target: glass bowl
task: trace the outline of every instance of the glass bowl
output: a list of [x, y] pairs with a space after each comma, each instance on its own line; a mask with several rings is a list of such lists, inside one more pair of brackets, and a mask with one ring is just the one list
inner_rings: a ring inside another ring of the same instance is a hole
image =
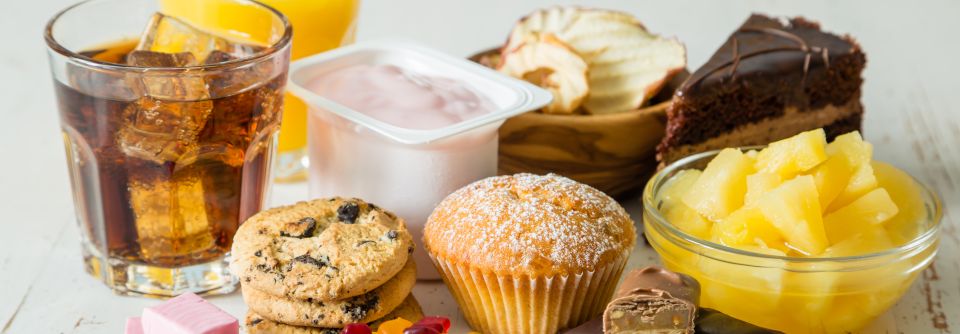
[[[917, 238], [895, 249], [882, 252], [857, 256], [832, 258], [807, 258], [774, 256], [750, 252], [732, 248], [687, 234], [665, 219], [660, 210], [662, 203], [659, 196], [665, 182], [678, 172], [690, 168], [702, 169], [721, 151], [717, 150], [694, 155], [675, 162], [654, 175], [644, 189], [642, 200], [644, 208], [644, 231], [649, 242], [656, 250], [665, 266], [671, 270], [688, 274], [698, 279], [702, 286], [701, 305], [760, 326], [789, 333], [842, 333], [855, 332], [864, 327], [893, 306], [911, 286], [920, 272], [933, 261], [939, 246], [942, 213], [939, 199], [926, 185], [915, 179], [926, 205], [926, 230]], [[763, 147], [744, 147], [744, 151]]]

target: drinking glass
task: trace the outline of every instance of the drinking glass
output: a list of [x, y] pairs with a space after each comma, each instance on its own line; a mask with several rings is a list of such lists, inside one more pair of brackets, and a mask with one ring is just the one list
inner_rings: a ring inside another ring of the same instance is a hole
[[[289, 63], [292, 28], [284, 15], [267, 6], [248, 0], [204, 0], [195, 2], [242, 8], [248, 24], [226, 20], [185, 33], [169, 33], [186, 45], [200, 40], [231, 45], [231, 53], [207, 50], [185, 54], [134, 51], [149, 22], [154, 22], [161, 7], [157, 0], [90, 0], [65, 9], [48, 23], [45, 36], [57, 98], [86, 270], [118, 294], [170, 297], [186, 292], [214, 294], [233, 292], [237, 280], [228, 270], [233, 235], [242, 222], [265, 207], [268, 198]], [[186, 67], [172, 67], [163, 60], [189, 55]], [[134, 66], [152, 62], [161, 63], [160, 67]], [[236, 54], [240, 48], [250, 52], [245, 56]]]

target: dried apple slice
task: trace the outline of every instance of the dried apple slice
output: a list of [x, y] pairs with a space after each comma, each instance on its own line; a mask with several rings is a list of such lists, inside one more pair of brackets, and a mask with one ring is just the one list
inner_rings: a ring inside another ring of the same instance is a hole
[[629, 111], [640, 107], [649, 99], [656, 95], [667, 81], [686, 67], [686, 55], [684, 46], [675, 39], [665, 39], [649, 33], [633, 16], [621, 12], [573, 7], [555, 7], [536, 11], [516, 24], [503, 50], [508, 52], [522, 46], [525, 36], [534, 33], [551, 33], [562, 42], [568, 45], [586, 61], [589, 69], [588, 85], [592, 93], [582, 106], [591, 114], [609, 114]]
[[578, 109], [589, 93], [587, 82], [587, 65], [581, 57], [567, 46], [548, 33], [532, 33], [525, 37], [525, 42], [513, 50], [503, 54], [502, 60], [497, 68], [499, 72], [527, 81], [550, 91], [554, 97], [553, 101], [542, 109], [544, 113], [563, 114], [570, 114]]

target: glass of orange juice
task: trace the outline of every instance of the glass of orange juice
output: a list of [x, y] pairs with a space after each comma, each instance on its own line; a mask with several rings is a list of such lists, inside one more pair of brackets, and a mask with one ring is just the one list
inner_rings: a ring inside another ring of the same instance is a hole
[[[356, 19], [359, 8], [359, 0], [257, 0], [285, 14], [294, 28], [292, 52], [292, 61], [353, 43], [356, 29]], [[303, 102], [290, 94], [286, 94], [278, 147], [278, 164], [275, 172], [276, 182], [290, 182], [304, 180], [309, 163], [306, 153], [306, 132], [307, 108]], [[233, 21], [242, 22], [246, 25], [268, 24], [254, 21], [248, 14], [249, 10], [227, 1], [160, 0], [161, 8], [164, 13], [182, 17], [201, 26], [232, 26]]]

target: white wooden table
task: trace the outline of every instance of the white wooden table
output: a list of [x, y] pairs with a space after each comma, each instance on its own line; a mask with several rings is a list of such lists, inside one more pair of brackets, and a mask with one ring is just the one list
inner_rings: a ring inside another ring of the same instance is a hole
[[[802, 15], [822, 23], [824, 29], [854, 35], [869, 55], [863, 99], [866, 110], [865, 137], [875, 144], [875, 159], [893, 164], [926, 182], [940, 195], [946, 210], [940, 256], [895, 307], [869, 326], [862, 333], [948, 333], [960, 331], [960, 237], [953, 212], [960, 212], [960, 105], [956, 83], [960, 70], [957, 60], [960, 4], [955, 1], [900, 2], [880, 1], [690, 1], [606, 0], [588, 2], [592, 6], [632, 12], [653, 32], [677, 37], [687, 46], [690, 69], [696, 69], [753, 10], [774, 15]], [[76, 0], [0, 0], [0, 144], [0, 300], [0, 333], [122, 333], [124, 318], [139, 315], [143, 307], [157, 304], [155, 300], [117, 296], [83, 271], [63, 146], [41, 32], [47, 19]], [[511, 25], [521, 16], [539, 7], [575, 4], [566, 0], [488, 0], [471, 2], [444, 0], [362, 0], [359, 40], [395, 36], [415, 39], [459, 57], [502, 43]], [[469, 330], [443, 284], [420, 282], [413, 291], [427, 314], [454, 318], [452, 333], [465, 333]], [[293, 203], [306, 197], [305, 184], [279, 185], [274, 191], [272, 205]], [[209, 300], [239, 318], [248, 310], [238, 293]], [[654, 251], [639, 244], [628, 268], [660, 264]], [[641, 218], [638, 201], [623, 202], [635, 220]]]

